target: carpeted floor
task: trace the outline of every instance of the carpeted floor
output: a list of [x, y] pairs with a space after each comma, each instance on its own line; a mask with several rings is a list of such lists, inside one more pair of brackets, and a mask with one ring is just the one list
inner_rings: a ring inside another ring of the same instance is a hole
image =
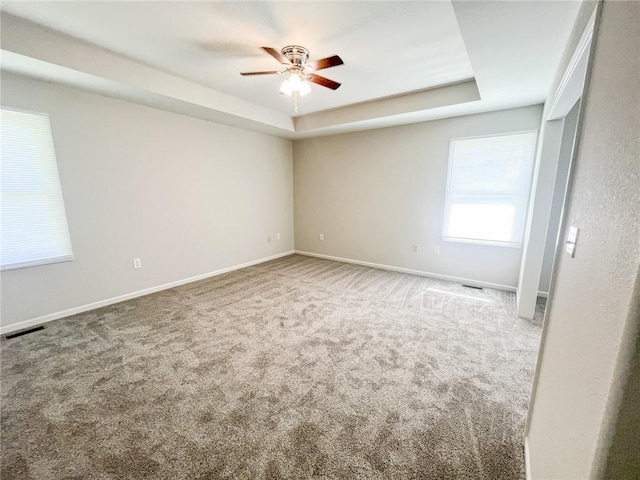
[[477, 290], [433, 279], [294, 255], [274, 261], [50, 323], [44, 330], [2, 342], [2, 416], [1, 479], [216, 479], [297, 479], [317, 477], [341, 479], [524, 479], [522, 436], [540, 333], [540, 317], [529, 323], [515, 316], [515, 295], [495, 290]]

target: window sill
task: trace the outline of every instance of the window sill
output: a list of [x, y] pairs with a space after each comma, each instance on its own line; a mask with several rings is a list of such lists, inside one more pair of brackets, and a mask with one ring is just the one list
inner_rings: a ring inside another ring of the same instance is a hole
[[484, 246], [501, 247], [516, 249], [522, 248], [522, 242], [514, 243], [494, 241], [486, 240], [466, 239], [462, 238], [442, 237], [442, 242], [453, 243], [458, 243], [476, 245]]
[[5, 271], [14, 270], [31, 267], [52, 264], [73, 261], [74, 259], [73, 255], [52, 258], [19, 263], [7, 265], [0, 268], [0, 271]]

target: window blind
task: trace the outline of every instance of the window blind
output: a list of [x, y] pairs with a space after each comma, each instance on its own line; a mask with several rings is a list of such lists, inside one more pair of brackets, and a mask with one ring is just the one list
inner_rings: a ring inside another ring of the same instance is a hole
[[449, 172], [445, 206], [443, 236], [445, 240], [515, 246], [521, 245], [526, 218], [536, 143], [536, 132], [523, 133], [477, 138], [452, 140], [450, 146]]
[[5, 270], [70, 260], [73, 256], [64, 203], [59, 178], [52, 134], [48, 115], [7, 109], [3, 107], [0, 111], [1, 148], [0, 153], [1, 216], [2, 224], [0, 252], [0, 269]]

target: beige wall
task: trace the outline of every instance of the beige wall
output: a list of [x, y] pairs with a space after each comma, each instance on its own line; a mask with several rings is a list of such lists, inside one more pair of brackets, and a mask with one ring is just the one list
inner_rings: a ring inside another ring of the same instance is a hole
[[[398, 127], [304, 140], [294, 142], [294, 178], [295, 244], [297, 250], [408, 269], [512, 287], [516, 286], [520, 264], [521, 249], [447, 242], [441, 240], [450, 139], [539, 129], [541, 117], [541, 106], [523, 108], [468, 116]], [[436, 244], [441, 247], [441, 255], [433, 255]], [[419, 253], [413, 253], [412, 245], [419, 244]], [[325, 241], [319, 241], [319, 233], [324, 233]]]
[[629, 311], [614, 375], [612, 390], [608, 399], [604, 422], [600, 432], [597, 455], [591, 474], [591, 479], [621, 479], [637, 477], [640, 472], [640, 449], [638, 445], [640, 437], [640, 282], [640, 270], [635, 283], [633, 306]]
[[[291, 142], [267, 136], [7, 74], [2, 77], [2, 104], [35, 111], [49, 112], [75, 258], [72, 262], [2, 272], [2, 327], [8, 325], [260, 259], [293, 249], [293, 211]], [[132, 258], [142, 258], [143, 269], [132, 270]], [[266, 242], [267, 235], [272, 235], [272, 243]]]
[[583, 98], [584, 114], [561, 239], [565, 237], [568, 225], [580, 228], [574, 259], [563, 253], [559, 258], [551, 295], [529, 425], [528, 438], [531, 479], [584, 479], [589, 478], [603, 424], [605, 410], [609, 397], [623, 387], [615, 374], [617, 358], [634, 358], [621, 353], [631, 342], [623, 342], [624, 323], [638, 320], [629, 314], [640, 299], [632, 295], [640, 262], [640, 96], [640, 2], [604, 2], [597, 36], [590, 83]]

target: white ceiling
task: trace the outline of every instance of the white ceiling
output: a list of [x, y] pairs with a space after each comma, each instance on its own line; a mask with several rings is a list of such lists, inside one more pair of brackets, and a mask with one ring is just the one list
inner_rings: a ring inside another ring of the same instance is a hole
[[[71, 78], [84, 75], [83, 88], [94, 78], [113, 83], [106, 94], [140, 98], [139, 102], [186, 113], [194, 105], [211, 110], [210, 114], [200, 109], [194, 116], [289, 137], [353, 130], [544, 102], [580, 5], [580, 1], [554, 1], [504, 2], [443, 1], [320, 2], [154, 2], [3, 2], [2, 69], [72, 84]], [[278, 63], [258, 48], [267, 45], [278, 49], [287, 44], [301, 44], [311, 51], [311, 60], [338, 54], [346, 63], [318, 73], [344, 84], [336, 92], [314, 84], [312, 93], [300, 99], [296, 115], [291, 98], [278, 94], [280, 76], [240, 77], [239, 71], [278, 70]], [[428, 88], [432, 97], [441, 91], [442, 102], [431, 100], [417, 109]], [[23, 19], [75, 38], [69, 38], [34, 27]], [[387, 98], [403, 96], [401, 102]], [[440, 88], [453, 83], [461, 86]], [[238, 121], [225, 121], [229, 115]]]

